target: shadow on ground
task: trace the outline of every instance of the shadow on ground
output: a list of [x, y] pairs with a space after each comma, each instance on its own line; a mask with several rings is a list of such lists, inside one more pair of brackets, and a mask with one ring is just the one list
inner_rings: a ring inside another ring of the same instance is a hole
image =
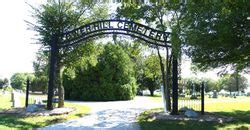
[[39, 125], [30, 123], [20, 120], [20, 118], [24, 118], [26, 117], [22, 117], [13, 115], [9, 116], [11, 115], [0, 115], [0, 126], [3, 126], [13, 128], [35, 128], [39, 127]]
[[54, 117], [49, 119], [45, 119], [50, 117], [42, 117], [38, 119], [37, 116], [23, 116], [15, 115], [5, 114], [1, 114], [0, 117], [0, 129], [7, 128], [15, 128], [22, 129], [31, 128], [35, 128], [44, 127], [45, 125], [49, 125], [57, 123], [61, 123], [66, 121], [65, 118], [59, 117]]

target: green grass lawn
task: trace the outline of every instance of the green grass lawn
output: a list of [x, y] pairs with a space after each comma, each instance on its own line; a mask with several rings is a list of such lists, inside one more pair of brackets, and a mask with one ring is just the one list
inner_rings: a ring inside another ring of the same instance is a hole
[[[171, 129], [169, 130], [175, 129], [180, 130], [178, 129], [195, 130], [206, 130], [227, 129], [231, 129], [246, 130], [250, 129], [250, 98], [248, 97], [240, 97], [235, 99], [233, 98], [224, 98], [212, 99], [206, 98], [205, 107], [205, 111], [217, 113], [217, 114], [229, 116], [234, 117], [235, 120], [233, 122], [221, 124], [217, 123], [207, 122], [185, 121], [173, 121], [159, 120], [155, 120], [150, 118], [150, 113], [159, 111], [163, 111], [163, 109], [162, 108], [150, 110], [143, 113], [138, 117], [138, 121], [141, 126], [142, 130], [162, 130]], [[157, 102], [161, 102], [161, 97], [150, 97], [151, 100]]]
[[[67, 115], [53, 116], [26, 116], [8, 115], [0, 114], [0, 129], [16, 128], [20, 129], [21, 128], [37, 128], [42, 127], [53, 124], [63, 122], [67, 120], [78, 118], [90, 112], [90, 108], [89, 108], [85, 106], [72, 103], [67, 103], [66, 101], [65, 106], [68, 107], [73, 107], [77, 110]], [[11, 107], [10, 96], [11, 95], [4, 95], [0, 94], [1, 103], [0, 104], [0, 110], [9, 108]], [[20, 103], [24, 105], [24, 99], [25, 98], [21, 97], [22, 103]]]
[[1, 94], [0, 95], [0, 111], [4, 109], [5, 109], [11, 108], [11, 104], [12, 105], [10, 101], [10, 94], [5, 95]]

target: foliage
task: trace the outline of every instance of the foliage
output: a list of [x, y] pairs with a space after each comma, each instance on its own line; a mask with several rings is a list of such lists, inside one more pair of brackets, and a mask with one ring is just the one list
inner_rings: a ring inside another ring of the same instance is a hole
[[[94, 64], [88, 61], [95, 56], [91, 56], [86, 60], [87, 62], [81, 66], [76, 66], [74, 71], [68, 70], [64, 78], [65, 92], [65, 96], [67, 99], [82, 100], [98, 100], [96, 101], [105, 100], [103, 101], [112, 100], [128, 100], [133, 99], [136, 93], [136, 81], [134, 77], [133, 63], [125, 52], [121, 47], [117, 45], [113, 45], [109, 43], [109, 44], [105, 45], [103, 52], [98, 55], [97, 60], [98, 62]], [[97, 53], [91, 54], [93, 55]]]
[[48, 76], [48, 63], [49, 65], [48, 61], [49, 55], [48, 51], [44, 51], [43, 49], [45, 48], [40, 48], [36, 54], [36, 59], [37, 60], [33, 61], [33, 68], [35, 73], [34, 73], [36, 77], [43, 76]]
[[[107, 16], [107, 10], [105, 5], [98, 6], [94, 6], [95, 4], [94, 2], [82, 0], [77, 1], [55, 0], [51, 0], [37, 8], [32, 7], [33, 11], [32, 17], [36, 20], [35, 24], [28, 22], [31, 26], [34, 31], [38, 32], [39, 36], [38, 40], [40, 44], [42, 44], [41, 52], [48, 57], [47, 49], [51, 46], [52, 42], [52, 37], [57, 36], [59, 37], [58, 41], [52, 44], [57, 44], [58, 47], [62, 44], [61, 40], [62, 40], [60, 36], [67, 31], [72, 30], [95, 19], [101, 20]], [[64, 97], [64, 88], [62, 84], [62, 73], [65, 66], [63, 66], [72, 60], [69, 56], [76, 46], [72, 46], [65, 48], [60, 48], [59, 54], [56, 54], [58, 61], [56, 65], [57, 66], [56, 73], [56, 86], [54, 86], [58, 88], [59, 102], [59, 107], [63, 107]]]
[[[165, 63], [163, 63], [163, 57], [162, 57], [158, 46], [154, 47], [157, 49], [160, 62], [161, 73], [162, 83], [164, 90], [164, 96], [166, 99], [166, 107], [169, 112], [171, 108], [170, 101], [170, 87], [172, 86], [171, 69], [172, 65], [171, 62], [174, 57], [175, 61], [177, 61], [181, 56], [181, 47], [183, 40], [181, 33], [182, 31], [181, 25], [182, 13], [182, 3], [181, 5], [179, 1], [172, 0], [167, 2], [161, 1], [152, 1], [152, 3], [148, 4], [133, 4], [130, 2], [123, 2], [122, 6], [121, 7], [117, 9], [118, 15], [118, 17], [124, 18], [125, 17], [127, 19], [140, 21], [140, 20], [144, 23], [148, 24], [148, 26], [152, 26], [162, 31], [169, 31], [171, 30], [172, 32], [170, 36], [171, 48], [165, 47], [167, 48], [163, 48], [166, 52]], [[174, 84], [177, 89], [178, 84]], [[178, 66], [178, 64], [174, 65]], [[177, 74], [177, 71], [176, 73], [173, 74]], [[179, 66], [180, 68], [180, 63]], [[173, 99], [176, 100], [178, 99]]]
[[184, 34], [186, 38], [186, 42], [188, 46], [186, 53], [191, 57], [193, 63], [195, 63], [198, 67], [202, 69], [206, 69], [218, 67], [224, 67], [228, 65], [233, 65], [234, 69], [241, 70], [245, 68], [249, 67], [249, 53], [250, 55], [249, 33], [247, 29], [250, 21], [246, 19], [249, 17], [249, 10], [247, 6], [248, 2], [243, 0], [244, 1], [188, 1], [185, 12], [185, 17], [183, 23], [185, 29]]
[[143, 70], [145, 65], [143, 63], [145, 59], [144, 60], [143, 56], [146, 51], [147, 54], [147, 47], [136, 41], [132, 42], [129, 42], [124, 40], [118, 41], [118, 39], [115, 43], [122, 47], [122, 48], [129, 56], [132, 62], [135, 63], [134, 68], [136, 81], [138, 85], [138, 87], [142, 90], [146, 89], [144, 88], [146, 87], [142, 85], [144, 76], [144, 70]]
[[46, 76], [41, 76], [39, 77], [34, 77], [31, 82], [30, 89], [32, 91], [43, 91], [41, 92], [46, 93], [48, 88], [48, 80]]
[[7, 78], [3, 78], [5, 79], [0, 79], [0, 89], [2, 89], [8, 87], [9, 81]]
[[10, 80], [12, 88], [17, 89], [24, 90], [26, 89], [26, 85], [27, 79], [28, 79], [32, 80], [34, 76], [33, 74], [27, 73], [15, 73], [11, 76]]
[[154, 54], [150, 54], [152, 55], [147, 56], [143, 63], [143, 78], [141, 83], [142, 85], [143, 86], [149, 89], [151, 97], [152, 95], [153, 97], [155, 90], [160, 88], [161, 84], [161, 72], [159, 62], [158, 56]]
[[[230, 74], [232, 75], [224, 75], [224, 76], [220, 78], [219, 83], [220, 87], [231, 92], [236, 91], [244, 91], [245, 88], [247, 88], [247, 79], [244, 77], [240, 75]], [[238, 84], [238, 89], [237, 86], [237, 82]]]
[[48, 68], [49, 66], [48, 61], [49, 55], [48, 57], [49, 53], [47, 51], [43, 51], [43, 48], [40, 48], [36, 54], [36, 59], [37, 60], [33, 61], [34, 74], [35, 76], [31, 82], [30, 90], [33, 91], [38, 91], [47, 92], [48, 86]]
[[219, 81], [216, 81], [208, 78], [203, 80], [205, 84], [205, 92], [208, 92], [216, 90], [218, 92], [222, 89], [219, 85]]
[[[205, 92], [208, 92], [216, 90], [217, 92], [221, 90], [222, 89], [219, 84], [219, 81], [216, 81], [212, 79], [208, 78], [199, 79], [194, 77], [189, 78], [183, 79], [184, 85], [184, 89], [187, 89], [186, 94], [192, 94], [193, 92], [193, 87], [195, 91], [195, 92], [199, 92], [201, 91], [201, 87], [202, 83], [203, 82], [205, 86]], [[180, 89], [182, 89], [181, 87]]]
[[188, 93], [186, 93], [191, 95], [195, 93], [196, 92], [200, 92], [201, 85], [201, 81], [197, 78], [186, 78], [188, 79], [184, 79], [184, 86], [187, 91], [188, 89]]

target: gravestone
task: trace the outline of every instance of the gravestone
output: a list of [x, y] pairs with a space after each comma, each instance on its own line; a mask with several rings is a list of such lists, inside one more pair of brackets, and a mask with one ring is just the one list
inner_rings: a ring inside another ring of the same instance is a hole
[[43, 103], [41, 99], [37, 98], [35, 99], [34, 100], [34, 104], [41, 105]]
[[11, 95], [11, 102], [15, 101], [14, 100], [14, 96], [15, 92], [16, 91], [12, 90]]
[[198, 116], [198, 114], [193, 110], [191, 109], [189, 109], [185, 111], [184, 115], [188, 117], [189, 118], [197, 118]]
[[35, 112], [40, 108], [35, 104], [30, 104], [32, 105], [28, 105], [26, 109], [26, 112]]
[[45, 104], [44, 104], [42, 99], [41, 98], [38, 98], [34, 99], [34, 105], [35, 105], [39, 108], [45, 108]]
[[21, 107], [21, 103], [19, 98], [19, 94], [13, 91], [11, 96], [12, 100], [12, 107], [16, 108], [17, 107]]
[[212, 98], [218, 98], [218, 95], [216, 91], [214, 89], [212, 96]]

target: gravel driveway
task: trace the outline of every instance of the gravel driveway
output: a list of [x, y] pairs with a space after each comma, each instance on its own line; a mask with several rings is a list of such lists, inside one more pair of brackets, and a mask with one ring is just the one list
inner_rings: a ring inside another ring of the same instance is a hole
[[101, 102], [73, 102], [75, 103], [84, 105], [89, 106], [92, 110], [90, 114], [81, 118], [54, 125], [48, 126], [42, 129], [69, 129], [94, 130], [139, 130], [140, 126], [136, 123], [136, 117], [142, 112], [148, 109], [156, 108], [164, 106], [160, 103], [157, 103], [153, 102], [146, 97], [137, 97], [133, 100], [129, 101], [123, 101]]

